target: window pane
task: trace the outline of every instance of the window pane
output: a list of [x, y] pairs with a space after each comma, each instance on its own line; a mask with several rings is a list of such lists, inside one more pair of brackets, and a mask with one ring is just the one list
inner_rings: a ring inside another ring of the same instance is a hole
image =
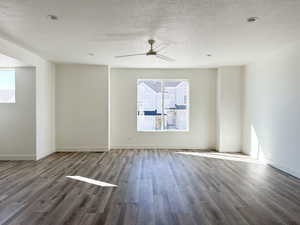
[[15, 103], [15, 71], [13, 70], [0, 70], [0, 103]]
[[164, 129], [167, 130], [187, 130], [188, 126], [188, 90], [188, 83], [185, 81], [165, 81], [164, 84]]
[[161, 112], [162, 114], [162, 85], [161, 81], [153, 80], [138, 80], [137, 87], [138, 92], [137, 93], [137, 131], [153, 131], [162, 129]]

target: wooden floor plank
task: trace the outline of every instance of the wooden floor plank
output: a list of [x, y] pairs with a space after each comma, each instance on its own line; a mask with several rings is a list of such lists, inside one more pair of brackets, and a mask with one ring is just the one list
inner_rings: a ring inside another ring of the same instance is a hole
[[[75, 225], [204, 225], [300, 225], [300, 180], [268, 166], [245, 160], [245, 156], [237, 154], [222, 158], [216, 158], [216, 152], [207, 152], [204, 157], [201, 151], [183, 150], [120, 150], [101, 153], [57, 153], [39, 161], [0, 161], [0, 224], [11, 225], [60, 225], [64, 224]], [[93, 184], [67, 178], [67, 176], [79, 176], [117, 185], [117, 187], [103, 187]]]

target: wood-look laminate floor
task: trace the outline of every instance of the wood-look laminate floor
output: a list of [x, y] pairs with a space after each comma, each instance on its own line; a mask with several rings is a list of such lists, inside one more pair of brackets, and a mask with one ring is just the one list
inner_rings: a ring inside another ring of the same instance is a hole
[[[59, 225], [63, 224], [76, 225], [194, 225], [202, 224], [213, 225], [293, 225], [300, 224], [300, 181], [271, 167], [250, 162], [244, 162], [245, 157], [234, 155], [228, 158], [213, 152], [209, 153], [193, 152], [178, 153], [178, 151], [158, 150], [114, 150], [106, 153], [57, 153], [37, 162], [29, 161], [0, 161], [0, 224], [19, 225]], [[118, 187], [102, 187], [92, 184], [67, 178], [66, 176], [80, 176], [118, 185]]]

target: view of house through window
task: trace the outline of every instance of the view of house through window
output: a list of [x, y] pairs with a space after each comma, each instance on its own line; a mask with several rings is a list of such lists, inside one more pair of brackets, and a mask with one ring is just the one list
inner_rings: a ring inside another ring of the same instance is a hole
[[189, 85], [186, 80], [138, 80], [137, 85], [137, 131], [166, 131], [170, 130], [177, 131], [188, 131], [188, 105]]
[[15, 103], [15, 71], [13, 70], [1, 70], [0, 68], [0, 103]]

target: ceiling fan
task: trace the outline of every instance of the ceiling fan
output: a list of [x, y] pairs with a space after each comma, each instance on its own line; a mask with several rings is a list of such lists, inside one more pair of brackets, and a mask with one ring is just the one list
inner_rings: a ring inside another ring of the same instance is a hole
[[164, 48], [153, 48], [153, 46], [155, 42], [155, 40], [151, 39], [147, 41], [150, 45], [150, 50], [145, 53], [131, 54], [115, 56], [117, 58], [127, 57], [136, 56], [144, 55], [147, 56], [156, 56], [156, 57], [169, 62], [175, 61], [175, 59], [168, 57], [164, 55], [158, 53]]

